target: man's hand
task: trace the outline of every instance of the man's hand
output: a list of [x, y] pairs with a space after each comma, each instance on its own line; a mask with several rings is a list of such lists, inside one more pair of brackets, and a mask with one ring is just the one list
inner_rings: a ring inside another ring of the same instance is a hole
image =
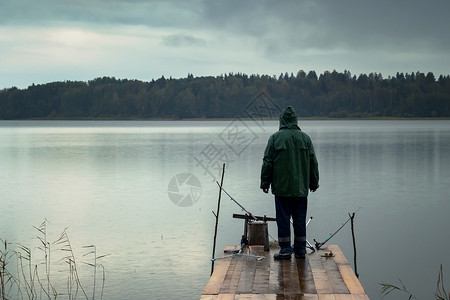
[[264, 193], [268, 194], [266, 193], [268, 193], [268, 189], [266, 188], [264, 189], [262, 189]]
[[317, 189], [312, 189], [309, 191], [313, 192], [316, 192]]

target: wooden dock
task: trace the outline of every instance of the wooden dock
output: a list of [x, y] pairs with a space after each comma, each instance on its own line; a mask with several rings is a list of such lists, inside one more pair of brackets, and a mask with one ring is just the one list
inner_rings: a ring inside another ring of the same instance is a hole
[[[200, 299], [275, 299], [280, 300], [284, 299], [315, 300], [369, 300], [361, 284], [355, 275], [351, 266], [337, 245], [328, 245], [313, 253], [307, 253], [305, 259], [295, 259], [293, 255], [291, 260], [274, 260], [272, 255], [279, 250], [271, 247], [270, 251], [265, 251], [260, 247], [245, 249], [244, 254], [263, 256], [260, 260], [253, 256], [224, 254], [217, 262], [213, 273]], [[324, 257], [325, 251], [332, 251], [335, 257]], [[226, 250], [235, 249], [234, 246], [227, 246]]]

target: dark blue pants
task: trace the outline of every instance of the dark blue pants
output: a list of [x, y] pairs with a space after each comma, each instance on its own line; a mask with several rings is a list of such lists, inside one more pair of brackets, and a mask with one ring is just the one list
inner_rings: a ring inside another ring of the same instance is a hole
[[275, 196], [276, 219], [278, 230], [278, 240], [280, 247], [280, 253], [284, 253], [291, 252], [291, 242], [290, 221], [292, 216], [294, 231], [294, 252], [301, 255], [306, 253], [306, 225], [307, 203], [307, 197], [287, 197]]

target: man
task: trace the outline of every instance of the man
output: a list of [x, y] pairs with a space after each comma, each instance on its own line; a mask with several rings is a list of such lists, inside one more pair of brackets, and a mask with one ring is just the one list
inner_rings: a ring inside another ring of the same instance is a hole
[[260, 188], [267, 194], [270, 186], [275, 198], [276, 218], [277, 222], [280, 251], [274, 255], [274, 259], [291, 259], [290, 220], [292, 215], [294, 230], [294, 253], [296, 258], [304, 258], [306, 253], [306, 220], [308, 191], [315, 192], [319, 186], [319, 177], [318, 164], [310, 137], [299, 129], [295, 110], [291, 107], [287, 107], [280, 116], [280, 129], [270, 137], [265, 150], [261, 172], [261, 183]]

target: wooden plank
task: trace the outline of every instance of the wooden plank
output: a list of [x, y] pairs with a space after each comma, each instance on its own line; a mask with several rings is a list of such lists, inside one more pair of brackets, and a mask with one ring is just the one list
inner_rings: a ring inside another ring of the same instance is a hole
[[352, 294], [353, 300], [370, 300], [369, 298], [366, 294], [362, 295]]
[[[274, 248], [267, 251], [253, 247], [251, 251], [246, 250], [245, 254], [265, 256], [265, 258], [258, 261], [254, 257], [242, 256], [235, 256], [218, 261], [213, 275], [207, 285], [200, 299], [205, 300], [259, 299], [276, 300], [289, 299], [312, 300], [369, 300], [361, 284], [354, 274], [351, 266], [337, 245], [329, 245], [321, 250], [307, 254], [305, 259], [296, 259], [275, 261], [272, 256], [279, 250]], [[335, 256], [331, 258], [321, 257], [325, 249], [333, 252]]]
[[200, 299], [201, 300], [234, 300], [235, 295], [233, 294], [220, 294], [218, 295], [202, 295]]
[[283, 273], [284, 293], [286, 295], [293, 295], [300, 294], [301, 292], [299, 279], [297, 268], [296, 260], [295, 259], [291, 259], [289, 260], [285, 260], [278, 262], [283, 264], [282, 265], [283, 270], [282, 275]]
[[332, 294], [333, 291], [328, 279], [326, 272], [322, 265], [321, 256], [322, 251], [317, 251], [308, 255], [308, 260], [310, 264], [311, 270], [313, 276], [317, 294]]
[[227, 271], [224, 281], [220, 290], [220, 294], [225, 294], [230, 293], [234, 294], [236, 289], [235, 287], [233, 290], [231, 288], [233, 276], [236, 268], [237, 261], [232, 259], [231, 258], [231, 262]]
[[318, 294], [318, 300], [335, 300], [335, 295], [333, 294]]
[[343, 279], [348, 289], [351, 294], [356, 294], [365, 295], [365, 292], [360, 282], [356, 276], [351, 266], [340, 249], [337, 245], [328, 245], [329, 250], [333, 252], [335, 256], [334, 259], [336, 262]]
[[228, 270], [228, 268], [231, 262], [231, 258], [224, 258], [226, 259], [221, 259], [217, 261], [214, 271], [208, 282], [208, 283], [203, 291], [203, 295], [218, 295], [221, 288]]
[[312, 272], [314, 279], [314, 281], [316, 286], [317, 294], [327, 294], [332, 293], [332, 289], [328, 281], [328, 278], [325, 271], [324, 270], [316, 269], [312, 268]]
[[305, 294], [316, 294], [317, 292], [314, 281], [314, 278], [311, 269], [309, 261], [309, 255], [307, 255], [305, 259], [296, 259], [297, 268], [299, 280], [300, 288], [301, 292]]
[[330, 251], [332, 251], [334, 255], [334, 260], [338, 265], [341, 264], [349, 264], [347, 260], [341, 250], [337, 245], [328, 245], [327, 249]]
[[347, 294], [346, 294], [338, 294], [340, 295], [335, 295], [335, 299], [338, 300], [370, 300], [368, 296], [366, 295]]
[[266, 257], [265, 258], [257, 262], [253, 287], [252, 292], [254, 294], [269, 294], [270, 288], [269, 290], [270, 267], [270, 251], [262, 251], [254, 254], [258, 255]]
[[302, 300], [317, 300], [319, 299], [317, 294], [304, 294], [302, 295], [301, 295], [299, 299]]
[[242, 272], [243, 260], [239, 259], [235, 259], [238, 257], [233, 257], [224, 280], [222, 287], [220, 290], [220, 294], [235, 294], [237, 290], [240, 278], [241, 272]]
[[237, 300], [249, 300], [247, 299], [256, 300], [278, 300], [279, 298], [274, 294], [238, 294], [240, 295], [236, 295], [234, 299]]
[[252, 295], [250, 294], [237, 294], [234, 299], [237, 300], [247, 300], [252, 299]]
[[278, 252], [278, 249], [272, 248], [271, 247], [269, 254], [270, 264], [269, 285], [269, 289], [270, 293], [275, 294], [282, 294], [283, 290], [281, 281], [283, 281], [281, 264], [278, 264], [278, 262], [274, 262], [273, 255]]
[[235, 299], [235, 295], [233, 294], [220, 294], [219, 296], [218, 294], [218, 299], [216, 300], [233, 300]]
[[252, 292], [254, 280], [256, 269], [257, 260], [255, 258], [251, 258], [243, 256], [239, 257], [239, 256], [234, 259], [238, 259], [243, 262], [242, 269], [238, 285], [236, 292], [238, 294], [251, 294]]
[[335, 295], [335, 300], [356, 300], [352, 297], [354, 297], [354, 295], [348, 294], [339, 294]]
[[[217, 260], [215, 266], [214, 271], [209, 280], [202, 294], [205, 295], [217, 295], [219, 292], [223, 283], [229, 267], [232, 258], [224, 258]], [[221, 256], [222, 257], [226, 256], [224, 255], [225, 250], [233, 250], [238, 249], [237, 246], [231, 245], [233, 246], [225, 246]]]
[[349, 291], [345, 282], [344, 281], [340, 271], [337, 264], [336, 263], [333, 258], [327, 258], [321, 257], [322, 265], [327, 274], [328, 279], [331, 287], [333, 291], [333, 294], [349, 294]]
[[350, 293], [353, 294], [360, 294], [364, 296], [365, 292], [360, 282], [356, 277], [351, 266], [349, 265], [338, 265], [339, 269], [344, 280], [347, 286]]
[[[240, 214], [233, 214], [233, 218], [241, 219], [252, 220], [254, 219], [253, 216], [246, 215]], [[257, 220], [264, 221], [276, 221], [276, 218], [270, 217], [263, 216], [265, 217], [258, 216], [254, 216]]]
[[202, 295], [200, 298], [200, 300], [216, 300], [218, 299], [218, 295]]

